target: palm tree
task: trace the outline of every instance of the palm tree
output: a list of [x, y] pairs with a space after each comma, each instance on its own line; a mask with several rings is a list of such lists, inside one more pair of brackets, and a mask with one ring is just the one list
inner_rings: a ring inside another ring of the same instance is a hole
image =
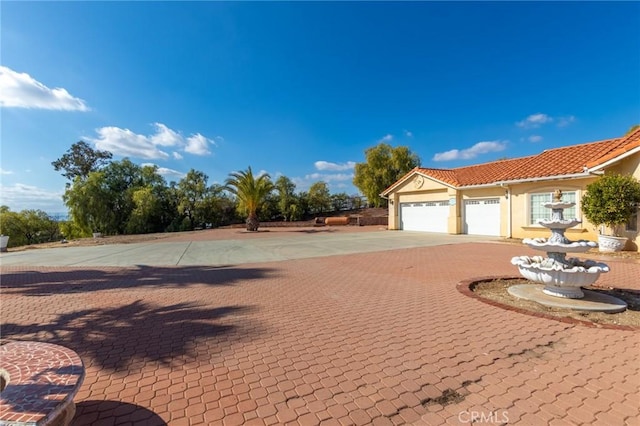
[[239, 202], [238, 208], [244, 213], [248, 215], [246, 222], [248, 231], [257, 231], [259, 227], [259, 222], [257, 212], [264, 202], [267, 196], [274, 188], [274, 186], [268, 174], [262, 174], [256, 178], [252, 172], [251, 167], [246, 171], [242, 171], [230, 173], [229, 177], [225, 182], [225, 188], [236, 196]]

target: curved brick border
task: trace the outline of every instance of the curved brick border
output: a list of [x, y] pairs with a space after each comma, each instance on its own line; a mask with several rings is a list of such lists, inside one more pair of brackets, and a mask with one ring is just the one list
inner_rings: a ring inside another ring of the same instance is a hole
[[618, 330], [633, 331], [640, 330], [640, 327], [621, 325], [605, 324], [595, 323], [590, 321], [586, 321], [568, 317], [559, 317], [540, 312], [533, 311], [505, 304], [480, 296], [471, 289], [473, 285], [479, 283], [501, 279], [504, 280], [522, 280], [522, 277], [508, 276], [487, 276], [474, 278], [462, 281], [456, 285], [459, 292], [465, 295], [478, 300], [484, 303], [508, 310], [536, 317], [548, 319], [575, 325], [581, 325], [592, 328], [611, 329]]
[[73, 399], [83, 381], [85, 372], [82, 360], [75, 352], [62, 346], [47, 343], [24, 341], [14, 341], [0, 346], [0, 369], [6, 371], [7, 385], [0, 395], [0, 424], [27, 424], [31, 425], [66, 424], [70, 421], [75, 411]]

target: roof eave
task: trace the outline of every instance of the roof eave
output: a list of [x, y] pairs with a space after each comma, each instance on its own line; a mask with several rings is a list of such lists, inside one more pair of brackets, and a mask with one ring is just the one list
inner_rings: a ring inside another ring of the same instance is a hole
[[640, 145], [626, 152], [607, 161], [599, 165], [594, 166], [588, 169], [591, 172], [599, 171], [604, 168], [609, 166], [626, 158], [637, 153], [640, 153]]
[[499, 181], [494, 184], [500, 186], [512, 185], [514, 184], [536, 182], [550, 180], [556, 180], [573, 179], [590, 177], [593, 173], [589, 170], [578, 173], [569, 174], [561, 175], [556, 175], [540, 177], [531, 178], [527, 178], [508, 180]]
[[413, 170], [414, 174], [410, 172], [398, 181], [378, 195], [386, 199], [390, 193], [391, 193], [398, 187], [402, 184], [407, 181], [416, 174], [418, 174], [426, 178], [443, 185], [453, 189], [458, 189], [458, 187], [446, 182], [442, 181], [422, 172], [419, 170]]

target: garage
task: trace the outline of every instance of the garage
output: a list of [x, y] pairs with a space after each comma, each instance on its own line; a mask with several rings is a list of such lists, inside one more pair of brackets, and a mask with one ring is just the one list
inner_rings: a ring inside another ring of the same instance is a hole
[[435, 232], [446, 233], [448, 230], [448, 218], [450, 209], [448, 201], [436, 201], [432, 202], [400, 203], [400, 229], [410, 231]]
[[494, 198], [490, 199], [464, 200], [464, 233], [471, 235], [481, 235], [500, 236], [500, 202], [499, 198]]

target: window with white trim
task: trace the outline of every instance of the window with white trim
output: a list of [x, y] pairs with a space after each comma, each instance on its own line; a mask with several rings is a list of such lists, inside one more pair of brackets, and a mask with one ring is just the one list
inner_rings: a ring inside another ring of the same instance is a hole
[[[542, 193], [529, 194], [529, 221], [530, 225], [538, 225], [539, 220], [551, 219], [552, 210], [543, 206], [543, 203], [551, 202], [553, 199], [553, 192], [546, 192]], [[568, 191], [562, 193], [562, 201], [567, 202], [576, 202], [577, 195], [576, 191]], [[577, 217], [577, 205], [564, 210], [563, 215], [565, 219], [572, 219]]]

